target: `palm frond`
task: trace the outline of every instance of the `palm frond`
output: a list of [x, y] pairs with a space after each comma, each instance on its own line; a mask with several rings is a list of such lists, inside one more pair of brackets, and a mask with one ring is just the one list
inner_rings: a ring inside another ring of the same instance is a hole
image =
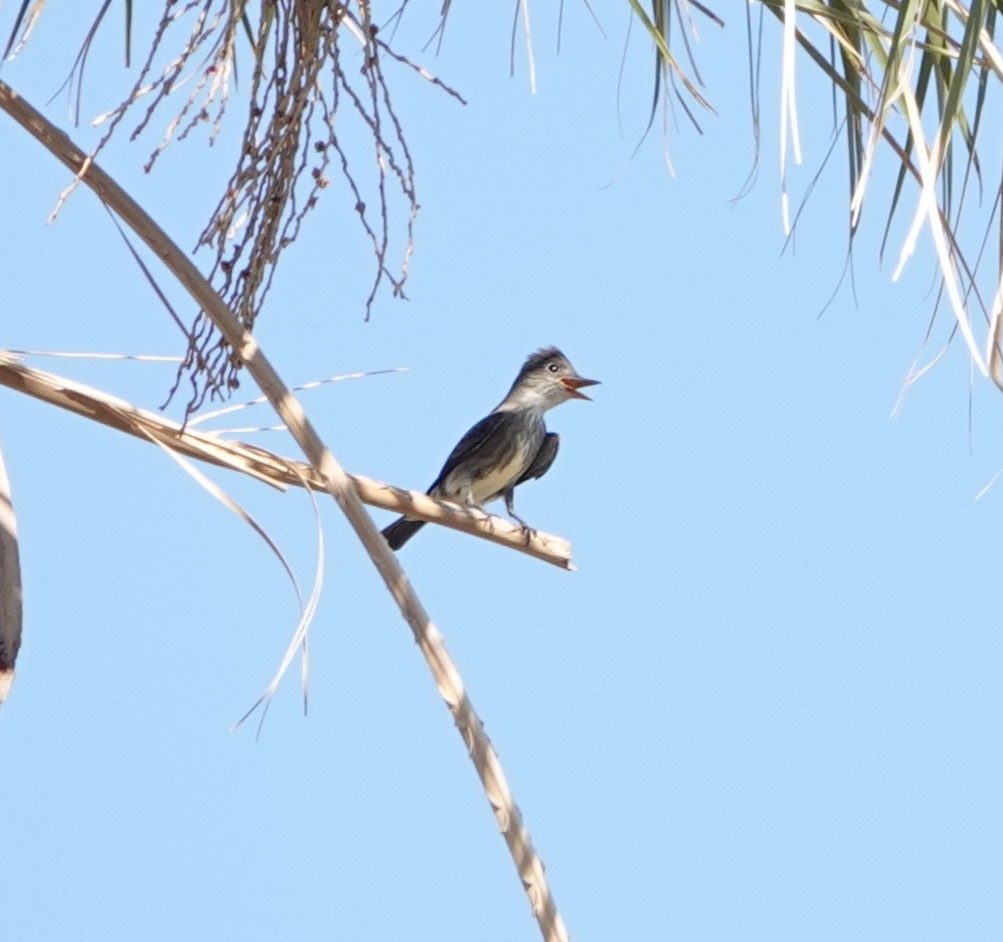
[[[973, 240], [970, 216], [985, 210], [966, 197], [973, 181], [981, 191], [999, 192], [1003, 179], [986, 184], [979, 149], [987, 102], [1003, 77], [1003, 56], [994, 36], [998, 10], [992, 0], [805, 0], [762, 0], [761, 8], [773, 13], [782, 34], [781, 48], [782, 196], [786, 203], [786, 146], [799, 144], [793, 80], [793, 45], [828, 81], [842, 105], [849, 201], [848, 228], [852, 246], [865, 204], [874, 198], [870, 191], [875, 164], [891, 157], [898, 167], [887, 205], [880, 253], [884, 253], [908, 197], [915, 201], [899, 251], [896, 278], [912, 255], [919, 234], [925, 231], [934, 245], [942, 286], [941, 296], [950, 302], [958, 334], [964, 341], [974, 366], [1003, 389], [999, 350], [1002, 240], [991, 292], [980, 286], [981, 240]], [[679, 68], [663, 25], [684, 0], [653, 0], [651, 17], [636, 0], [626, 0], [640, 22], [651, 34], [662, 71]], [[982, 300], [988, 293], [997, 298], [992, 306]]]

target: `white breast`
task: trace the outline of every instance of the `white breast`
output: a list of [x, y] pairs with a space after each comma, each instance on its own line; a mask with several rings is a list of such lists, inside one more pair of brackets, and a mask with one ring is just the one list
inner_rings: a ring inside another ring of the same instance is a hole
[[472, 483], [472, 495], [476, 504], [481, 504], [508, 488], [522, 475], [528, 465], [523, 456], [518, 456], [513, 460], [484, 477]]

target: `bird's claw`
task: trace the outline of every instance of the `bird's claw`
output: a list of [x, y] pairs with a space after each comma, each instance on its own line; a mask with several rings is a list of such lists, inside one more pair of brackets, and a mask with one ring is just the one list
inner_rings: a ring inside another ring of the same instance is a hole
[[509, 515], [521, 528], [526, 540], [527, 547], [537, 535], [538, 531], [534, 528], [530, 526], [520, 517], [510, 510], [509, 511]]

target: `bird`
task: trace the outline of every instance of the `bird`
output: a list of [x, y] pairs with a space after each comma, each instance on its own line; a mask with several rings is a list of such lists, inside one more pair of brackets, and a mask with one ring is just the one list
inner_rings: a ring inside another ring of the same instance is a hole
[[[426, 492], [431, 497], [481, 509], [483, 505], [500, 497], [504, 499], [507, 512], [528, 534], [533, 531], [514, 511], [514, 488], [526, 481], [542, 477], [554, 463], [559, 447], [559, 435], [547, 431], [543, 415], [550, 409], [572, 399], [591, 400], [579, 390], [600, 382], [581, 377], [564, 354], [554, 346], [538, 349], [526, 359], [507, 395], [491, 413], [471, 427], [451, 452], [438, 476]], [[402, 516], [381, 531], [393, 551], [399, 550], [426, 522]]]

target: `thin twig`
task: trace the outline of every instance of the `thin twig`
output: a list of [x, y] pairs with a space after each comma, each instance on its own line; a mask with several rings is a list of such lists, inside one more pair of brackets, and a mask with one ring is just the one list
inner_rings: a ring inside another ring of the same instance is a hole
[[[292, 460], [253, 444], [228, 440], [213, 433], [196, 431], [191, 422], [184, 426], [83, 383], [25, 365], [12, 351], [0, 350], [0, 384], [146, 441], [153, 440], [184, 455], [248, 475], [280, 489], [293, 486], [323, 490], [326, 484], [308, 464]], [[400, 488], [363, 476], [349, 475], [360, 499], [368, 505], [432, 522], [506, 546], [564, 569], [572, 570], [570, 543], [559, 537], [538, 531], [528, 533], [503, 518], [438, 501], [422, 493]]]

